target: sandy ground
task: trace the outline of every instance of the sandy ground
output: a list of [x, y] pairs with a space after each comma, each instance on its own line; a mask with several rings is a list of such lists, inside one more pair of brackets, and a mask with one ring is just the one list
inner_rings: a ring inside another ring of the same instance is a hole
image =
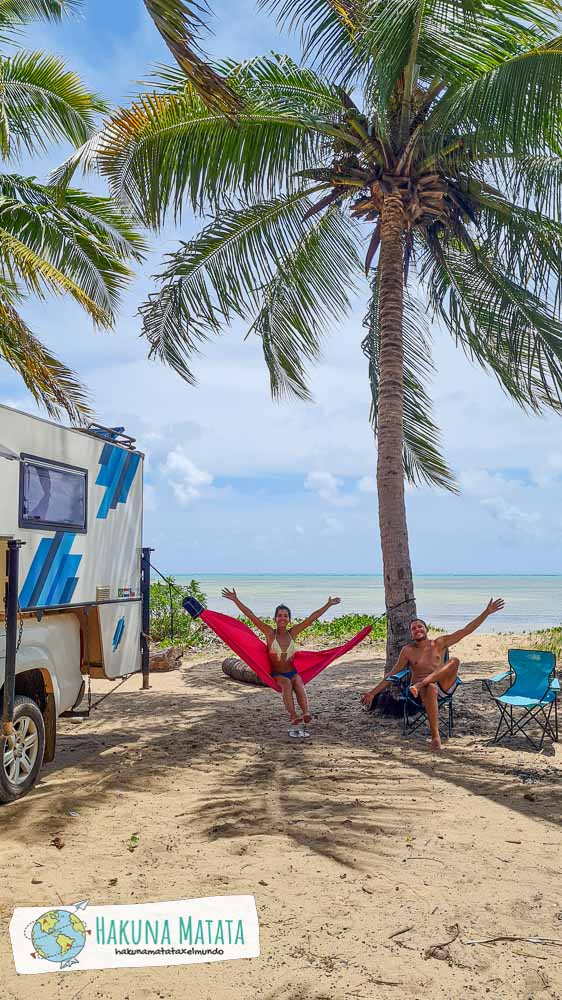
[[[562, 911], [560, 831], [562, 772], [559, 747], [537, 753], [523, 746], [491, 747], [495, 708], [484, 708], [480, 678], [496, 672], [514, 638], [475, 636], [459, 645], [465, 683], [458, 696], [456, 734], [438, 759], [428, 753], [424, 736], [402, 739], [398, 721], [361, 713], [357, 696], [383, 672], [376, 648], [357, 650], [309, 686], [315, 718], [311, 740], [289, 740], [280, 701], [267, 690], [238, 684], [223, 676], [215, 653], [187, 661], [179, 672], [153, 676], [151, 691], [142, 693], [138, 676], [130, 679], [84, 724], [61, 723], [57, 760], [44, 769], [41, 782], [27, 798], [0, 810], [0, 998], [74, 1000], [193, 997], [202, 1000], [316, 1000], [431, 998], [562, 998]], [[97, 904], [167, 900], [225, 893], [255, 894], [260, 920], [262, 953], [259, 959], [208, 965], [16, 977], [6, 928], [14, 906], [45, 906], [87, 898]], [[558, 946], [515, 941], [474, 946], [467, 941], [504, 935], [556, 939]], [[135, 831], [141, 838], [133, 854], [126, 845]], [[427, 948], [457, 939], [430, 958]], [[55, 835], [65, 842], [61, 850], [50, 844]], [[107, 691], [108, 682], [96, 682], [96, 691]]]

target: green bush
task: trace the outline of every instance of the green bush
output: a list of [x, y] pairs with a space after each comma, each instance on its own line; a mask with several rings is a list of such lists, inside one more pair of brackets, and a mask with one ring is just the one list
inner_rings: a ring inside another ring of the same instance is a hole
[[207, 599], [196, 580], [192, 580], [188, 585], [178, 585], [173, 577], [167, 577], [165, 582], [152, 582], [150, 590], [151, 607], [150, 624], [150, 633], [152, 641], [160, 646], [180, 645], [185, 646], [202, 645], [209, 641], [209, 630], [204, 627], [200, 621], [194, 620], [181, 608], [184, 597], [191, 596], [204, 604]]
[[[184, 647], [210, 645], [220, 642], [212, 631], [197, 620], [193, 620], [182, 608], [182, 601], [187, 596], [192, 596], [202, 603], [206, 604], [206, 597], [197, 581], [193, 580], [187, 585], [178, 585], [173, 577], [167, 577], [165, 582], [155, 582], [151, 584], [151, 639], [160, 646], [180, 645]], [[331, 643], [343, 643], [370, 624], [373, 628], [365, 642], [378, 642], [386, 640], [386, 620], [363, 614], [346, 614], [327, 621], [316, 621], [302, 635], [302, 639], [321, 639]], [[259, 635], [259, 630], [247, 619], [240, 617], [243, 622]], [[558, 649], [562, 644], [562, 628], [550, 632], [558, 632]], [[264, 622], [274, 627], [274, 619], [264, 618]], [[293, 624], [298, 624], [302, 619], [295, 619]], [[431, 625], [431, 631], [441, 631]], [[540, 648], [552, 648], [544, 645]]]
[[554, 653], [558, 660], [562, 655], [562, 626], [558, 626], [553, 628], [544, 630], [534, 633], [533, 638], [533, 647], [537, 649], [550, 651]]
[[[366, 641], [380, 641], [386, 639], [386, 619], [377, 619], [371, 616], [362, 614], [348, 614], [340, 616], [328, 621], [316, 621], [301, 634], [303, 640], [315, 638], [322, 638], [344, 642], [356, 634], [366, 626], [371, 625], [373, 629]], [[241, 618], [254, 632], [258, 631], [247, 618]], [[263, 621], [274, 627], [274, 619], [264, 617]], [[293, 624], [297, 624], [302, 620], [294, 619]]]

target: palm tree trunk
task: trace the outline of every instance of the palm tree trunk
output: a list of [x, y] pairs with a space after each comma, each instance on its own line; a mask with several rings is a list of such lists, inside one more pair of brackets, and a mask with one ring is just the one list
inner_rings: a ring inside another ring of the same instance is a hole
[[409, 623], [416, 615], [405, 505], [403, 458], [404, 439], [403, 420], [403, 349], [404, 221], [401, 197], [398, 193], [391, 193], [385, 198], [381, 222], [381, 246], [379, 260], [380, 376], [378, 407], [378, 442], [377, 483], [380, 531], [388, 628], [387, 641], [387, 669], [394, 665], [401, 648], [410, 640]]

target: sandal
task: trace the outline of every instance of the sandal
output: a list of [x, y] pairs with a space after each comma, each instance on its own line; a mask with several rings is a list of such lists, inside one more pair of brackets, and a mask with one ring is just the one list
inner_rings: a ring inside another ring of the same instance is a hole
[[288, 731], [288, 735], [295, 738], [301, 736], [301, 732], [298, 727], [302, 724], [303, 720], [302, 716], [298, 716], [300, 717], [295, 717], [290, 720], [290, 727]]
[[302, 728], [290, 728], [288, 732], [289, 737], [296, 738], [301, 738], [305, 739], [310, 737], [311, 734]]

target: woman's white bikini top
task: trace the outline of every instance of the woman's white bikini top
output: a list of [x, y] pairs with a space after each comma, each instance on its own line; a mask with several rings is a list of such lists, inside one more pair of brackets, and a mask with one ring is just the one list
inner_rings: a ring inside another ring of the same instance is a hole
[[277, 634], [275, 631], [273, 640], [270, 647], [270, 652], [277, 656], [281, 660], [285, 654], [286, 661], [292, 660], [296, 652], [297, 648], [292, 636], [289, 635], [290, 641], [286, 651], [283, 651], [280, 646], [277, 638]]

